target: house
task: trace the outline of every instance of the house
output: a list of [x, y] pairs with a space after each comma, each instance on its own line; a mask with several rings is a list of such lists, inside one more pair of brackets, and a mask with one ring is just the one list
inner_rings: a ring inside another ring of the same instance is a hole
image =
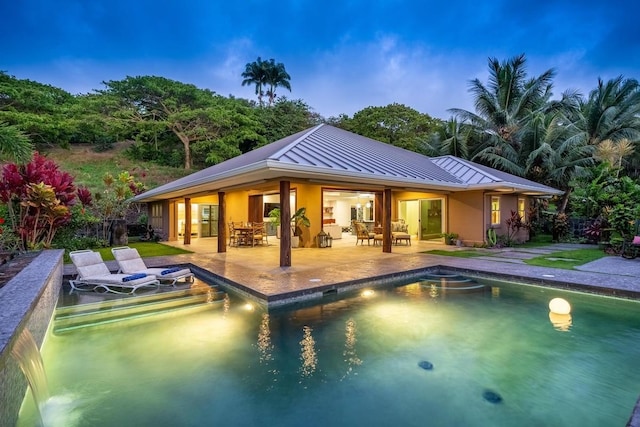
[[[297, 208], [304, 207], [311, 224], [301, 239], [303, 246], [314, 246], [314, 238], [323, 228], [336, 239], [349, 230], [352, 220], [361, 222], [371, 229], [377, 227], [383, 234], [382, 251], [391, 252], [391, 221], [402, 219], [408, 227], [408, 231], [416, 240], [440, 239], [442, 232], [455, 232], [466, 245], [484, 242], [488, 228], [495, 228], [498, 235], [505, 232], [505, 220], [513, 210], [524, 216], [532, 197], [559, 195], [561, 191], [478, 164], [451, 156], [431, 158], [324, 124], [321, 124], [138, 195], [133, 201], [148, 203], [149, 223], [170, 240], [184, 239], [186, 245], [194, 237], [218, 236], [218, 252], [226, 252], [227, 222], [266, 222], [270, 210], [279, 206], [283, 217], [289, 217]], [[280, 262], [281, 266], [290, 266], [290, 231], [283, 227]]]

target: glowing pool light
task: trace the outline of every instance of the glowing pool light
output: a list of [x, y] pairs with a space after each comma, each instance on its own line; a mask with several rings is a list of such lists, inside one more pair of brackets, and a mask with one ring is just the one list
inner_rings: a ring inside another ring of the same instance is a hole
[[244, 306], [244, 309], [248, 311], [253, 311], [254, 309], [254, 305], [250, 303], [246, 303]]
[[555, 329], [564, 332], [569, 331], [572, 325], [572, 318], [570, 314], [560, 314], [549, 312], [549, 319]]
[[571, 307], [568, 301], [562, 298], [553, 298], [549, 303], [549, 308], [552, 313], [563, 315], [568, 315], [571, 311]]
[[364, 297], [371, 297], [375, 294], [373, 290], [372, 290], [366, 289], [368, 290], [364, 290], [361, 295]]

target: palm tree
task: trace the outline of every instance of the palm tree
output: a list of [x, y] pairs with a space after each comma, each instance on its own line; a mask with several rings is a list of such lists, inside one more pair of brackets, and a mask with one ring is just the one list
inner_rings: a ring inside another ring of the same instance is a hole
[[636, 79], [625, 79], [621, 75], [605, 83], [599, 78], [597, 88], [590, 92], [588, 102], [583, 105], [581, 119], [583, 123], [582, 127], [589, 144], [596, 145], [602, 141], [609, 139], [615, 142], [622, 139], [626, 138], [635, 143], [640, 142], [640, 85]]
[[269, 84], [269, 88], [266, 92], [269, 98], [269, 106], [273, 105], [276, 95], [275, 91], [278, 86], [283, 87], [291, 91], [291, 88], [289, 80], [291, 79], [290, 75], [286, 71], [283, 63], [275, 63], [274, 59], [270, 59], [269, 61], [263, 63], [265, 78], [265, 84]]
[[594, 147], [587, 144], [580, 138], [575, 138], [572, 127], [568, 125], [562, 109], [554, 113], [549, 113], [541, 117], [539, 116], [529, 124], [530, 133], [535, 126], [535, 138], [530, 139], [535, 142], [530, 145], [532, 149], [525, 160], [523, 176], [538, 182], [546, 184], [564, 191], [558, 207], [558, 213], [564, 213], [576, 179], [591, 176], [591, 166], [595, 165], [593, 155]]
[[484, 162], [492, 166], [520, 176], [524, 173], [524, 162], [528, 154], [522, 150], [524, 130], [534, 114], [544, 111], [550, 107], [549, 100], [551, 95], [552, 81], [555, 72], [551, 69], [534, 78], [527, 79], [525, 66], [526, 60], [524, 54], [500, 63], [496, 58], [489, 58], [489, 69], [490, 73], [489, 84], [486, 86], [476, 78], [470, 82], [470, 91], [475, 97], [475, 113], [460, 109], [449, 110], [475, 129], [471, 136], [477, 151], [473, 160]]
[[430, 156], [451, 155], [465, 159], [469, 159], [470, 148], [468, 144], [469, 140], [468, 135], [469, 131], [469, 127], [463, 122], [458, 121], [456, 117], [452, 117], [444, 123], [440, 130], [430, 135], [428, 139], [420, 144], [420, 149], [425, 155]]
[[[595, 152], [596, 148], [604, 141], [610, 140], [613, 145], [626, 139], [633, 146], [637, 145], [640, 140], [640, 84], [634, 79], [624, 79], [620, 76], [605, 83], [599, 78], [597, 88], [591, 91], [586, 101], [579, 96], [573, 108], [564, 109], [565, 116], [560, 122], [566, 137], [575, 145], [582, 145], [591, 147], [591, 153]], [[637, 153], [625, 165], [628, 169], [627, 174], [633, 177], [636, 170]], [[605, 156], [601, 156], [595, 159], [602, 161]]]
[[264, 94], [263, 87], [267, 82], [266, 65], [269, 63], [262, 61], [259, 56], [256, 61], [246, 64], [245, 70], [241, 75], [244, 79], [242, 82], [242, 86], [255, 84], [255, 93], [258, 97], [259, 105], [263, 106], [262, 98]]

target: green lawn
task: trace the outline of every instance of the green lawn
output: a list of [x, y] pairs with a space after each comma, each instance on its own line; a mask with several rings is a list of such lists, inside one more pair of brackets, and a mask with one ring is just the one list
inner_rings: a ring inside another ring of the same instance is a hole
[[536, 257], [528, 260], [523, 260], [526, 264], [531, 265], [565, 269], [572, 269], [577, 266], [579, 266], [606, 256], [606, 254], [600, 249], [580, 249], [576, 250], [571, 250], [554, 252], [550, 254]]
[[546, 246], [553, 243], [552, 235], [548, 234], [540, 234], [533, 237], [527, 242], [518, 245], [518, 247], [535, 247]]
[[490, 256], [490, 254], [472, 249], [466, 250], [459, 250], [453, 251], [439, 250], [435, 250], [425, 251], [424, 253], [430, 254], [447, 256], [465, 258], [469, 258], [481, 256]]
[[[142, 258], [160, 256], [193, 253], [190, 251], [184, 250], [160, 243], [152, 242], [130, 242], [128, 246], [137, 249]], [[104, 261], [115, 260], [111, 252], [111, 247], [107, 247], [94, 250], [100, 253]], [[66, 253], [65, 256], [65, 262], [69, 263], [71, 262]]]

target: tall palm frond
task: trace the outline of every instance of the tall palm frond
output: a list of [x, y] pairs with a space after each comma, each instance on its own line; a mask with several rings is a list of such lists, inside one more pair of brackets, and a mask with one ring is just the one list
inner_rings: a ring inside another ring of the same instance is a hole
[[258, 96], [259, 104], [262, 107], [263, 103], [262, 97], [264, 96], [263, 87], [267, 82], [266, 77], [266, 70], [265, 66], [266, 62], [261, 60], [259, 56], [256, 61], [245, 64], [245, 71], [241, 75], [244, 79], [242, 82], [242, 86], [249, 85], [255, 85], [255, 94]]
[[269, 85], [269, 89], [266, 92], [269, 98], [269, 105], [272, 105], [276, 97], [275, 91], [277, 87], [283, 87], [291, 91], [290, 79], [291, 79], [290, 75], [286, 71], [283, 63], [275, 63], [274, 59], [271, 59], [264, 64], [265, 79], [265, 83]]

